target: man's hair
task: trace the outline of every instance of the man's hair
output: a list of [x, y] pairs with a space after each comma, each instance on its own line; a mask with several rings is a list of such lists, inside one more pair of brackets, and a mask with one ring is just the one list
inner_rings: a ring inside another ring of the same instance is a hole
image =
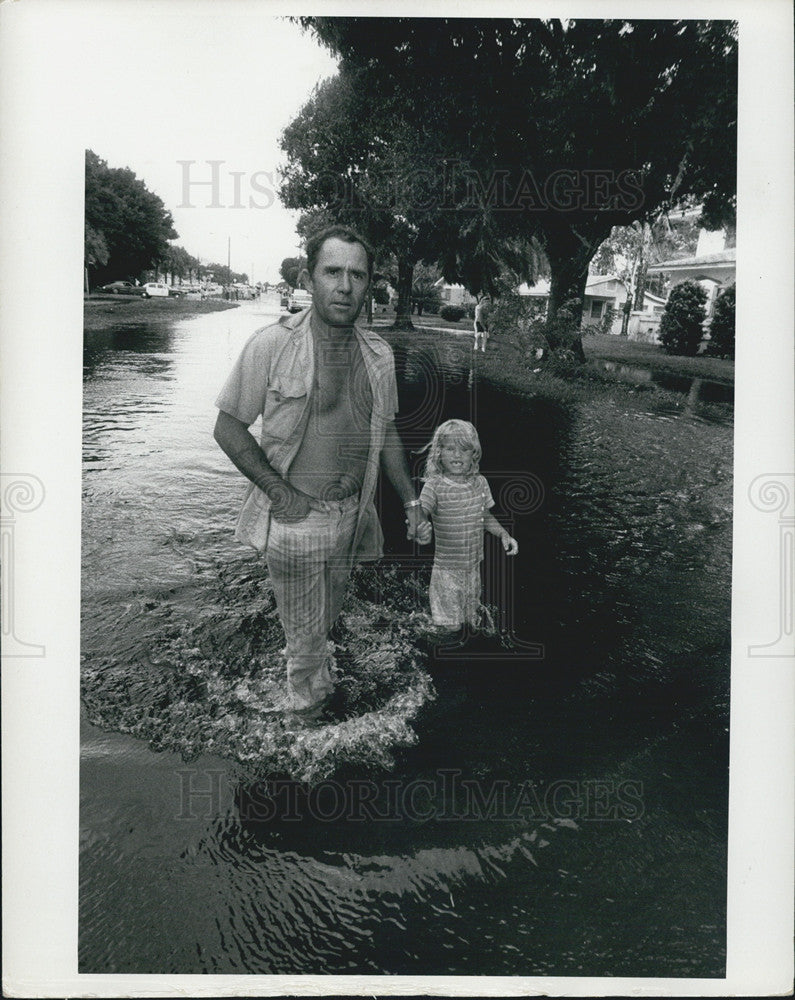
[[374, 262], [374, 251], [368, 242], [360, 235], [348, 226], [342, 225], [333, 225], [323, 229], [312, 236], [307, 242], [306, 246], [307, 270], [310, 276], [313, 274], [321, 248], [328, 239], [335, 238], [351, 244], [360, 244], [365, 251], [367, 259], [368, 279], [372, 277]]

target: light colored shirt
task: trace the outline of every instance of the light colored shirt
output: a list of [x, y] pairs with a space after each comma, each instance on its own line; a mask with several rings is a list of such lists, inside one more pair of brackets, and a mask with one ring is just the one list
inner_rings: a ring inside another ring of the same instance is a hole
[[[310, 308], [256, 331], [245, 345], [216, 401], [217, 407], [250, 427], [261, 414], [262, 424], [260, 445], [268, 462], [284, 479], [303, 442], [309, 420], [315, 371], [315, 361]], [[354, 559], [358, 561], [377, 559], [383, 554], [383, 535], [373, 501], [381, 453], [387, 426], [397, 413], [397, 388], [392, 350], [378, 334], [356, 326], [355, 331], [372, 392], [372, 406], [369, 447], [360, 497], [359, 513], [353, 547]], [[261, 551], [266, 548], [270, 525], [270, 501], [264, 491], [249, 483], [235, 531], [236, 539]]]
[[483, 545], [485, 513], [495, 504], [489, 486], [484, 476], [477, 475], [460, 482], [452, 480], [443, 475], [430, 477], [425, 483], [420, 495], [421, 505], [432, 521], [435, 535], [435, 548], [434, 565], [444, 569], [466, 569], [478, 564], [483, 559]]

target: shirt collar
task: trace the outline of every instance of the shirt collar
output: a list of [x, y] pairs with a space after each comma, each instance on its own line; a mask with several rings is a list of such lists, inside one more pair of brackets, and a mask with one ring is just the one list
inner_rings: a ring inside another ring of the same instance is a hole
[[[376, 356], [381, 357], [389, 354], [390, 348], [378, 334], [365, 328], [358, 319], [354, 325], [354, 330], [360, 343], [369, 348]], [[305, 336], [308, 340], [311, 336], [311, 322], [312, 308], [311, 307], [299, 313], [291, 315], [282, 320], [283, 325], [293, 331], [293, 336], [297, 338]]]

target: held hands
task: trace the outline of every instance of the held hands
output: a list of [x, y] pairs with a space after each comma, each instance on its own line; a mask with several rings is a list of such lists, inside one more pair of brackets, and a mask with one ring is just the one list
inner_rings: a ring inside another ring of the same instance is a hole
[[418, 543], [422, 545], [426, 545], [430, 543], [432, 536], [432, 526], [430, 521], [423, 520], [417, 527], [415, 534], [415, 538]]
[[421, 506], [411, 506], [406, 508], [407, 539], [411, 540], [415, 540], [420, 544], [427, 544], [431, 541], [432, 530], [430, 522], [426, 520], [423, 512]]
[[518, 554], [518, 542], [505, 531], [501, 536], [501, 541], [505, 551], [508, 556], [512, 556]]

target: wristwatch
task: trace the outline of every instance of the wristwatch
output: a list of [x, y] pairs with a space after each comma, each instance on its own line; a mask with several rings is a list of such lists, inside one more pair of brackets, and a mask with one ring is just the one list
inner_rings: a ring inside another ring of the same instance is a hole
[[421, 506], [420, 500], [416, 498], [404, 504], [404, 508], [407, 509]]

